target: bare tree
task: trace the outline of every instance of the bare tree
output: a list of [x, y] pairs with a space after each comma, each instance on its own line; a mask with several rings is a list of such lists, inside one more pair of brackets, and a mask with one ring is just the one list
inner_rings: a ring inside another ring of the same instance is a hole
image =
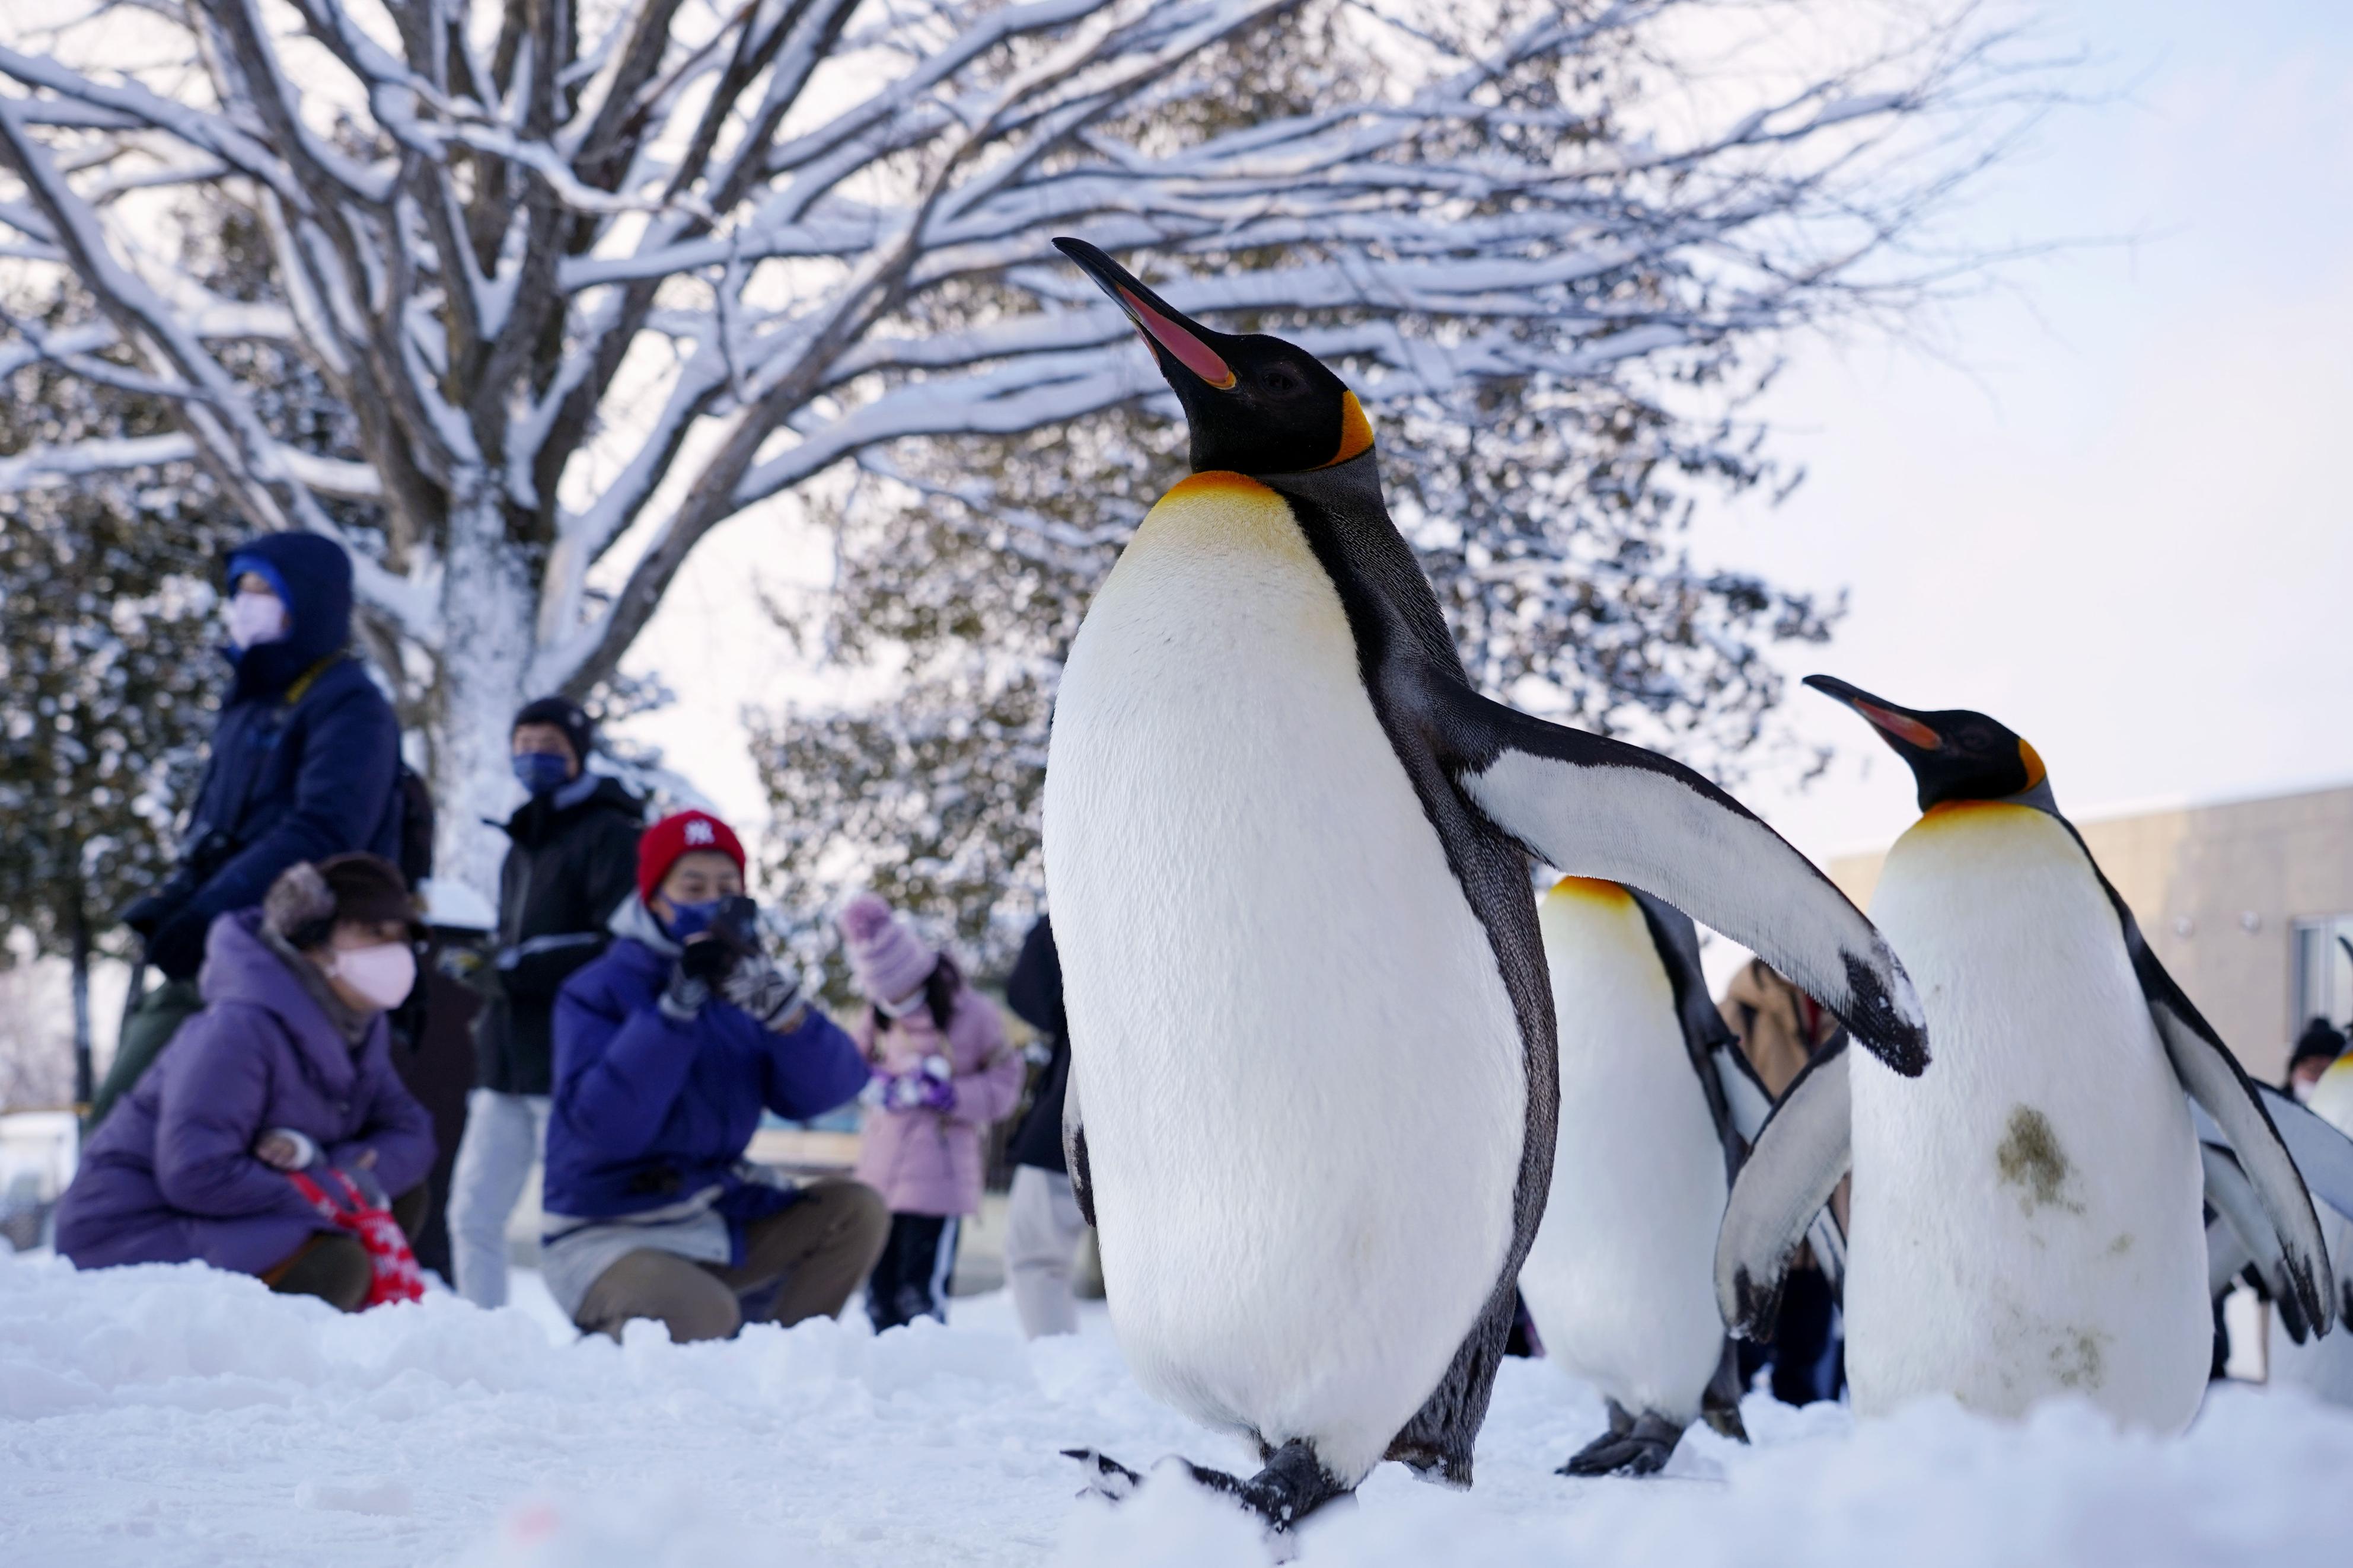
[[[84, 25], [0, 44], [0, 236], [6, 254], [77, 280], [103, 319], [69, 333], [16, 327], [0, 343], [0, 370], [37, 359], [175, 402], [177, 431], [148, 443], [20, 453], [20, 478], [192, 457], [256, 524], [333, 533], [354, 550], [371, 646], [429, 736], [448, 868], [485, 881], [496, 844], [475, 825], [501, 803], [507, 716], [525, 694], [588, 691], [614, 672], [691, 552], [719, 523], [886, 443], [923, 436], [1012, 434], [1098, 412], [1152, 390], [1124, 320], [1050, 253], [1056, 232], [1183, 260], [1166, 290], [1186, 310], [1252, 314], [1350, 369], [1368, 397], [1396, 403], [1484, 379], [1581, 385], [1911, 292], [1923, 275], [1881, 264], [1956, 167], [1921, 172], [1922, 130], [2000, 84], [1989, 37], [1968, 17], [1934, 16], [1803, 80], [1692, 95], [1684, 111], [1630, 124], [1594, 109], [1591, 73], [1657, 63], [1662, 29], [1753, 9], [1708, 0], [102, 0]], [[260, 299], [223, 299], [158, 235], [172, 195], [256, 213], [270, 238], [271, 289]], [[275, 424], [239, 353], [258, 342], [296, 351], [353, 416], [353, 450], [325, 448]], [[1314, 102], [1260, 106], [1236, 87], [1239, 58], [1302, 37], [1339, 43]]]

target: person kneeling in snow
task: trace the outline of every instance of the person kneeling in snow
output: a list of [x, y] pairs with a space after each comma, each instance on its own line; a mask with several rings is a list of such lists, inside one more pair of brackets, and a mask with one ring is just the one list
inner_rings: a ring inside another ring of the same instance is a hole
[[375, 1273], [369, 1252], [290, 1177], [341, 1190], [346, 1179], [370, 1193], [406, 1194], [390, 1206], [404, 1229], [414, 1229], [425, 1208], [424, 1180], [437, 1155], [429, 1118], [393, 1069], [385, 1012], [405, 999], [415, 980], [413, 903], [398, 869], [375, 855], [356, 852], [290, 866], [275, 879], [261, 907], [221, 915], [210, 925], [200, 984], [206, 1005], [92, 1138], [58, 1213], [57, 1248], [79, 1268], [195, 1260], [259, 1277], [279, 1293], [313, 1295], [345, 1311], [367, 1302]]
[[691, 810], [665, 818], [644, 832], [638, 849], [637, 891], [613, 915], [614, 945], [565, 982], [554, 1017], [554, 1082], [546, 1147], [543, 1271], [552, 1296], [581, 1329], [617, 1336], [630, 1319], [659, 1319], [677, 1342], [731, 1337], [745, 1321], [793, 1321], [837, 1314], [881, 1250], [889, 1218], [877, 1194], [852, 1181], [785, 1184], [742, 1159], [765, 1108], [794, 1120], [818, 1116], [855, 1098], [868, 1077], [856, 1046], [758, 951], [737, 837], [715, 816]]
[[982, 1184], [981, 1131], [1010, 1112], [1021, 1089], [1022, 1059], [1009, 1048], [997, 1008], [967, 983], [952, 958], [922, 943], [881, 898], [864, 893], [847, 905], [839, 920], [855, 980], [872, 1005], [857, 1025], [858, 1040], [872, 1069], [858, 1174], [881, 1193], [892, 1212], [890, 1240], [869, 1284], [868, 1310], [878, 1331], [927, 1316], [944, 1321], [947, 1280], [954, 1262], [960, 1217], [977, 1212]]

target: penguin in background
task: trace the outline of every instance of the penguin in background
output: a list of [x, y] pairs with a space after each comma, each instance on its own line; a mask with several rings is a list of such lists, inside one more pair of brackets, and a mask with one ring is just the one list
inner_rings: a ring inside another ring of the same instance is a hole
[[[1092, 602], [1069, 654], [1056, 701], [1044, 797], [1044, 858], [1063, 963], [1072, 1051], [1064, 1125], [1074, 1189], [1099, 1234], [1113, 1329], [1144, 1387], [1259, 1456], [1248, 1478], [1194, 1465], [1192, 1474], [1283, 1531], [1356, 1486], [1386, 1456], [1447, 1484], [1470, 1485], [1472, 1450], [1514, 1315], [1514, 1285], [1550, 1188], [1556, 1105], [1554, 1010], [1530, 880], [1531, 859], [1645, 889], [1755, 948], [1819, 996], [1898, 1072], [1917, 1073], [1928, 1059], [1917, 998], [1877, 932], [1818, 870], [1723, 792], [1666, 758], [1523, 716], [1472, 689], [1427, 578], [1385, 509], [1370, 425], [1348, 387], [1309, 353], [1269, 336], [1223, 334], [1190, 321], [1092, 246], [1056, 243], [1130, 318], [1188, 416], [1193, 472], [1154, 506]], [[1094, 1450], [1072, 1449], [1100, 1492], [1124, 1494], [1137, 1474]]]
[[1656, 898], [1611, 882], [1564, 877], [1538, 905], [1556, 1016], [1560, 1101], [1550, 1198], [1518, 1279], [1548, 1358], [1605, 1394], [1609, 1427], [1560, 1468], [1564, 1476], [1645, 1475], [1661, 1470], [1694, 1419], [1744, 1442], [1737, 1362], [1715, 1300], [1712, 1264], [1729, 1184], [1772, 1103], [1707, 991], [1693, 921]]
[[2278, 1125], [2280, 1100], [2258, 1090], [2164, 968], [2054, 800], [2042, 760], [2014, 731], [1975, 711], [1913, 711], [1824, 676], [1806, 680], [1864, 718], [1914, 771], [1923, 816], [1888, 852], [1872, 912], [1922, 987], [1938, 1054], [1929, 1072], [1905, 1081], [1846, 1053], [1816, 1061], [1785, 1093], [1734, 1188], [1718, 1250], [1716, 1283], [1726, 1322], [1746, 1337], [1768, 1331], [1787, 1253], [1851, 1163], [1854, 1177], [1844, 1284], [1848, 1381], [1858, 1415], [1878, 1415], [1920, 1394], [1948, 1394], [1981, 1412], [2015, 1417], [2041, 1399], [2074, 1392], [2136, 1427], [2179, 1432], [2200, 1407], [2211, 1359], [2211, 1318], [2202, 1195], [2212, 1190], [2213, 1164], [2200, 1152], [2201, 1125], [2227, 1146], [2244, 1189], [2241, 1218], [2258, 1234], [2275, 1301], [2295, 1332], [2327, 1331], [2337, 1310], [2326, 1244], [2308, 1191]]

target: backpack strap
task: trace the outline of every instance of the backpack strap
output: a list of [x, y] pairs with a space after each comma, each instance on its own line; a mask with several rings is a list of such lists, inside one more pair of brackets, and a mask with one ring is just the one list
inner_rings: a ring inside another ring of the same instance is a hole
[[290, 684], [282, 697], [281, 703], [283, 709], [290, 710], [296, 706], [319, 678], [346, 657], [344, 650], [338, 649], [316, 661]]

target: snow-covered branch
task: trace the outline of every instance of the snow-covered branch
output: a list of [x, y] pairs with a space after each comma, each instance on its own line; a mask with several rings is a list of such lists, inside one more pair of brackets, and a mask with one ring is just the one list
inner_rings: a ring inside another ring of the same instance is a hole
[[[1413, 0], [619, 0], [594, 8], [512, 0], [188, 0], [139, 12], [140, 65], [121, 67], [120, 15], [38, 37], [0, 20], [0, 252], [71, 280], [100, 313], [60, 334], [0, 336], [0, 374], [34, 358], [174, 399], [185, 446], [258, 523], [334, 531], [356, 506], [367, 600], [451, 687], [435, 698], [458, 770], [490, 766], [494, 710], [530, 689], [586, 690], [614, 673], [696, 544], [729, 517], [909, 437], [1017, 434], [1157, 392], [1122, 321], [1050, 248], [1074, 231], [1151, 270], [1182, 309], [1282, 331], [1346, 366], [1369, 398], [1401, 405], [1471, 384], [1614, 384], [1646, 365], [1704, 379], [1731, 343], [1919, 297], [1951, 262], [1906, 251], [1924, 217], [2031, 101], [1965, 0], [1852, 57], [1739, 76], [1678, 73], [1681, 43], [1773, 13], [1741, 0], [1546, 0], [1499, 8]], [[269, 279], [255, 300], [206, 300], [173, 248], [184, 201], [245, 216]], [[271, 425], [247, 368], [259, 339], [293, 342], [348, 416], [343, 450]], [[7, 482], [51, 484], [102, 452], [18, 455]], [[520, 626], [493, 649], [467, 627]]]

